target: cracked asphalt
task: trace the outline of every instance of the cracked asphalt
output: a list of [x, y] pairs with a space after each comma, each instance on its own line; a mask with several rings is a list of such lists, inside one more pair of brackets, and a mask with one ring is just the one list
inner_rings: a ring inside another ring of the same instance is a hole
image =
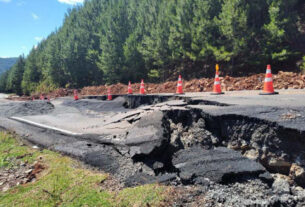
[[[188, 93], [180, 97], [189, 97], [193, 101], [198, 101], [198, 105], [189, 105], [190, 108], [197, 108], [211, 114], [220, 116], [230, 114], [243, 115], [261, 119], [277, 123], [282, 126], [300, 130], [305, 130], [305, 90], [280, 90], [280, 95], [268, 96], [259, 96], [257, 91], [240, 91], [228, 92], [224, 95], [218, 96], [214, 96], [207, 93]], [[53, 101], [54, 109], [51, 113], [47, 113], [35, 115], [29, 115], [17, 114], [13, 116], [36, 123], [77, 133], [88, 134], [103, 134], [124, 133], [127, 129], [131, 127], [131, 123], [128, 117], [138, 114], [146, 110], [144, 106], [136, 109], [127, 109], [123, 107], [124, 99], [119, 97], [112, 102], [95, 100], [82, 100], [78, 102], [74, 102], [71, 98], [60, 98]], [[5, 110], [5, 104], [12, 102], [5, 99], [6, 95], [0, 93], [0, 106]], [[228, 106], [220, 106], [210, 105], [206, 103], [200, 103], [200, 100], [220, 103], [230, 105]], [[172, 101], [172, 104], [179, 107], [179, 101]], [[180, 108], [187, 104], [180, 102]]]
[[[280, 95], [268, 96], [258, 96], [259, 91], [242, 91], [228, 92], [224, 95], [214, 96], [207, 93], [189, 93], [179, 96], [167, 94], [148, 96], [127, 96], [115, 98], [112, 102], [93, 99], [83, 99], [75, 102], [71, 97], [60, 98], [49, 102], [43, 101], [15, 102], [4, 99], [6, 95], [0, 94], [0, 128], [14, 131], [30, 143], [44, 148], [48, 148], [76, 158], [90, 165], [112, 174], [126, 186], [131, 186], [148, 183], [165, 183], [175, 185], [188, 185], [193, 184], [205, 186], [208, 194], [219, 183], [228, 183], [217, 188], [211, 198], [216, 200], [224, 193], [223, 189], [227, 189], [228, 198], [245, 188], [249, 194], [255, 197], [260, 194], [264, 195], [260, 199], [251, 201], [257, 204], [269, 201], [271, 195], [282, 196], [268, 186], [274, 182], [272, 166], [280, 173], [285, 174], [289, 173], [291, 164], [298, 164], [300, 169], [305, 169], [305, 159], [302, 155], [305, 144], [305, 90], [280, 90]], [[300, 185], [305, 186], [305, 178], [295, 179]], [[239, 203], [245, 196], [237, 194], [236, 199]], [[199, 141], [193, 145], [187, 145], [193, 141]], [[257, 189], [256, 195], [253, 194], [253, 189]], [[285, 204], [289, 201], [280, 201]], [[301, 202], [293, 197], [296, 202]], [[255, 154], [257, 158], [252, 159]]]

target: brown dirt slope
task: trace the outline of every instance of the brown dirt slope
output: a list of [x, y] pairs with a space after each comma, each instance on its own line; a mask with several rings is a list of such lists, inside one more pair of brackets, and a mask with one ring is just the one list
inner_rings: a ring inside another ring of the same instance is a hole
[[[263, 87], [263, 83], [265, 74], [258, 74], [247, 77], [234, 77], [226, 76], [220, 78], [221, 80], [222, 87], [224, 91], [247, 90], [261, 90]], [[305, 75], [295, 73], [291, 72], [279, 72], [278, 74], [273, 76], [274, 80], [274, 89], [286, 89], [290, 88], [297, 89], [301, 89], [305, 88]], [[210, 78], [204, 78], [200, 79], [195, 79], [183, 82], [184, 92], [199, 92], [212, 91], [214, 79]], [[147, 93], [175, 93], [176, 89], [177, 82], [169, 81], [171, 82], [167, 82], [159, 84], [150, 84], [152, 83], [145, 84], [145, 86]], [[102, 95], [107, 93], [107, 86], [92, 86], [90, 87], [86, 87], [81, 90], [81, 95]], [[119, 83], [119, 84], [108, 86], [112, 88], [111, 89], [112, 94], [125, 94], [127, 91], [127, 85]], [[136, 83], [132, 85], [134, 93], [138, 93], [140, 87], [140, 83]]]
[[[226, 76], [220, 78], [223, 91], [250, 90], [261, 90], [263, 87], [263, 83], [265, 74], [258, 74], [247, 77], [234, 77]], [[298, 73], [288, 72], [284, 72], [280, 71], [279, 73], [273, 76], [275, 89], [286, 89], [290, 88], [297, 89], [305, 89], [305, 75]], [[103, 95], [107, 94], [107, 88], [111, 86], [111, 94], [127, 94], [127, 85], [120, 83], [117, 84], [106, 86], [107, 85], [95, 86], [91, 86], [78, 90], [80, 95]], [[187, 81], [183, 81], [183, 88], [184, 92], [207, 92], [212, 91], [213, 87], [214, 79], [212, 78], [203, 78], [201, 79], [195, 79]], [[146, 83], [145, 86], [147, 93], [175, 93], [176, 89], [177, 81], [168, 81], [168, 82], [156, 84], [154, 83]], [[45, 97], [54, 98], [68, 96], [73, 96], [73, 89], [68, 89], [60, 88], [48, 94], [44, 94]], [[36, 93], [29, 97], [11, 97], [11, 99], [18, 100], [29, 100], [34, 98], [39, 100], [40, 94]], [[134, 83], [132, 86], [134, 93], [138, 93], [140, 88], [140, 83]]]

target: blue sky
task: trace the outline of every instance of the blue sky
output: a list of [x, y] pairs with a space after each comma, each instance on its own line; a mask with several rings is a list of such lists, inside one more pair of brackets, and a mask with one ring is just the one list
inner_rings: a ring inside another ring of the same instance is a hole
[[32, 48], [44, 38], [45, 38], [53, 31], [61, 26], [63, 22], [65, 13], [67, 12], [67, 9], [72, 7], [75, 5], [83, 2], [83, 0], [0, 0], [0, 57], [16, 57], [22, 54], [27, 55]]

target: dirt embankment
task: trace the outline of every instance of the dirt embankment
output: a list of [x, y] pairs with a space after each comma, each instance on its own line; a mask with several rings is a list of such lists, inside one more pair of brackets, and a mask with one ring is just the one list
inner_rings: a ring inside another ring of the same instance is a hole
[[[263, 74], [258, 74], [247, 77], [229, 77], [231, 76], [220, 77], [222, 88], [222, 90], [226, 91], [247, 90], [261, 90], [263, 87], [263, 83], [265, 74], [261, 73]], [[305, 89], [305, 75], [300, 74], [291, 72], [284, 72], [280, 71], [279, 73], [273, 76], [275, 89], [286, 89], [290, 88], [297, 89]], [[83, 89], [78, 90], [80, 95], [103, 95], [107, 94], [107, 88], [111, 86], [111, 94], [127, 94], [127, 85], [120, 83], [114, 85], [108, 86], [105, 85], [84, 87]], [[201, 79], [195, 79], [183, 82], [184, 92], [207, 92], [212, 91], [213, 87], [214, 79], [212, 78], [203, 78]], [[146, 83], [145, 86], [147, 93], [175, 93], [176, 89], [177, 81], [168, 81], [168, 82], [156, 84], [150, 83]], [[61, 88], [47, 94], [44, 94], [45, 98], [49, 97], [50, 98], [69, 96], [73, 95], [73, 89], [65, 89]], [[41, 95], [37, 93], [29, 97], [25, 96], [21, 97], [11, 97], [11, 99], [18, 100], [29, 100], [33, 98], [38, 99]], [[140, 83], [135, 83], [131, 85], [134, 93], [138, 93], [140, 87]]]
[[[223, 90], [225, 91], [246, 90], [261, 90], [263, 87], [263, 83], [265, 74], [257, 74], [247, 77], [234, 77], [226, 76], [220, 78]], [[290, 88], [297, 89], [301, 89], [305, 88], [305, 75], [295, 73], [291, 72], [279, 72], [278, 74], [273, 76], [274, 80], [274, 85], [275, 89], [286, 89]], [[201, 79], [195, 79], [188, 81], [184, 81], [183, 85], [185, 92], [205, 92], [212, 91], [214, 82], [214, 79], [210, 78], [203, 78]], [[145, 85], [146, 91], [149, 93], [175, 93], [176, 89], [177, 82], [173, 81], [157, 84], [151, 84], [149, 83]], [[93, 86], [89, 87], [86, 87], [81, 90], [81, 95], [99, 95], [106, 94], [107, 90], [107, 86]], [[111, 86], [111, 92], [114, 94], [125, 94], [127, 90], [127, 86], [123, 84], [119, 83]], [[140, 88], [140, 83], [136, 83], [131, 86], [136, 94]]]

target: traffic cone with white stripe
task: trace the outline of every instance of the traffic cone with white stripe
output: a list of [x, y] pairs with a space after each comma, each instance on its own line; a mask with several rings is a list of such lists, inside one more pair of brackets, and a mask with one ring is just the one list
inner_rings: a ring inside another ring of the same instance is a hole
[[131, 87], [131, 82], [129, 80], [128, 89], [128, 94], [131, 94], [129, 95], [133, 94], [132, 85]]
[[216, 71], [215, 80], [214, 82], [213, 93], [210, 94], [213, 95], [219, 95], [224, 94], [221, 89], [221, 84], [219, 76], [219, 66], [220, 65], [216, 64]]
[[111, 90], [112, 89], [108, 88], [107, 92], [108, 96], [107, 94], [107, 100], [110, 101], [112, 100]]
[[279, 93], [274, 91], [273, 82], [272, 74], [271, 69], [271, 65], [267, 65], [266, 75], [265, 78], [263, 92], [259, 94], [262, 95], [274, 95]]
[[78, 93], [78, 91], [76, 90], [72, 91], [74, 92], [74, 99], [75, 101], [79, 100]]
[[180, 74], [179, 76], [177, 86], [176, 94], [185, 94], [183, 92], [182, 79]]
[[144, 82], [143, 78], [141, 81], [140, 92], [141, 95], [146, 95], [144, 83]]

